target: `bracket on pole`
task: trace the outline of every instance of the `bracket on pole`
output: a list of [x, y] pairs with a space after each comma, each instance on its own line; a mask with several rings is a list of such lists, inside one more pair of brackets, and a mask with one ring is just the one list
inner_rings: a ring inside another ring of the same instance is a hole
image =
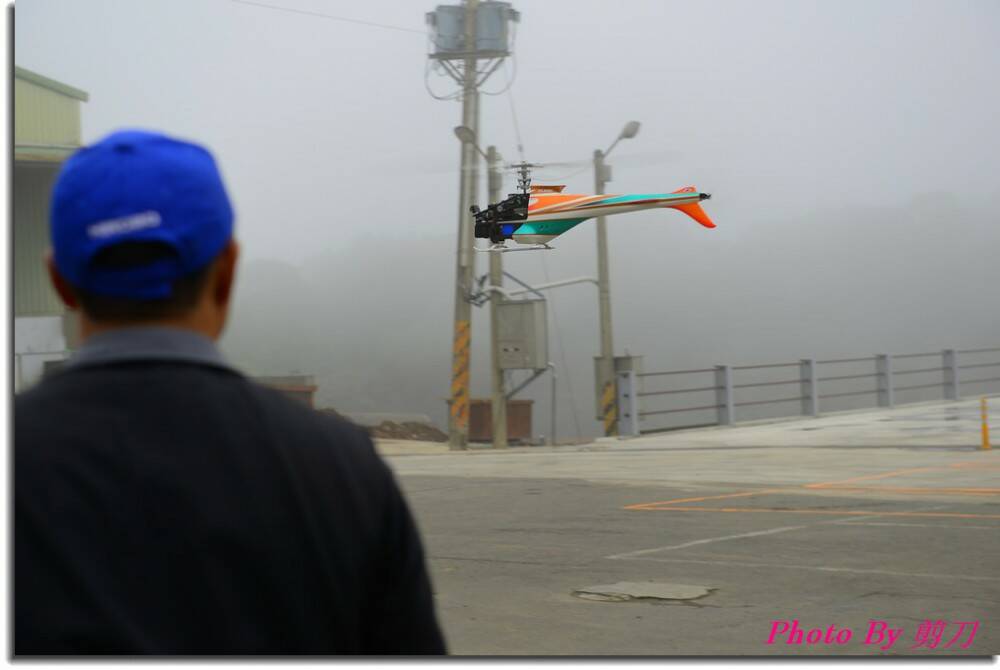
[[505, 299], [512, 299], [528, 293], [533, 293], [541, 299], [546, 299], [540, 291], [582, 283], [593, 283], [596, 287], [598, 284], [597, 279], [590, 277], [580, 277], [556, 281], [536, 286], [531, 286], [508, 273], [503, 274], [525, 288], [510, 291], [498, 286], [486, 285], [489, 276], [485, 274], [476, 279], [476, 290], [467, 292], [467, 301], [475, 306], [479, 307], [487, 303], [493, 298], [493, 294], [498, 294]]
[[525, 388], [539, 377], [552, 368], [543, 368], [538, 370], [533, 371], [533, 374], [505, 395], [508, 400], [509, 400], [517, 393]]

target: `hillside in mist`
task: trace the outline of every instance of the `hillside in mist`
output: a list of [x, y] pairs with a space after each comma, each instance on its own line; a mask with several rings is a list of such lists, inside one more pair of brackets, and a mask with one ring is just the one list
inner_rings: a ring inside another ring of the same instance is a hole
[[[1000, 218], [982, 196], [969, 202], [953, 192], [927, 192], [908, 201], [875, 208], [842, 207], [803, 212], [789, 218], [754, 215], [719, 221], [717, 230], [703, 230], [667, 210], [610, 220], [616, 351], [644, 355], [647, 370], [792, 360], [806, 356], [829, 357], [911, 352], [953, 347], [997, 346], [1000, 337], [1000, 312], [990, 298], [1000, 279], [995, 253], [1000, 247]], [[224, 342], [225, 351], [246, 370], [258, 374], [312, 373], [319, 381], [318, 404], [348, 411], [421, 412], [443, 425], [449, 377], [454, 242], [450, 236], [405, 239], [389, 245], [362, 236], [340, 250], [318, 250], [303, 264], [247, 258], [241, 268], [234, 318]], [[560, 370], [559, 434], [597, 433], [592, 416], [592, 357], [597, 352], [596, 295], [591, 284], [550, 291], [550, 356]], [[588, 222], [568, 234], [554, 252], [506, 255], [509, 270], [531, 283], [594, 273], [594, 223]], [[488, 395], [488, 310], [473, 311], [473, 396]], [[548, 382], [540, 380], [524, 396], [536, 399], [536, 432], [548, 432]]]

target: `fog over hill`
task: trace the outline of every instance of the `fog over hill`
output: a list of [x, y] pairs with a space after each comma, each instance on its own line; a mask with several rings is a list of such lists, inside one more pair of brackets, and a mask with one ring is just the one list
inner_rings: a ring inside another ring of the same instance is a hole
[[[999, 4], [993, 0], [880, 0], [759, 0], [580, 2], [518, 2], [516, 57], [487, 83], [481, 103], [480, 144], [495, 144], [507, 160], [549, 161], [585, 159], [610, 144], [627, 120], [642, 122], [638, 137], [620, 143], [610, 157], [613, 192], [666, 192], [691, 184], [714, 195], [704, 206], [719, 226], [707, 231], [675, 211], [651, 211], [609, 219], [615, 349], [643, 355], [648, 370], [821, 357], [1000, 345], [1000, 216]], [[85, 142], [124, 126], [154, 128], [206, 143], [217, 156], [234, 202], [243, 254], [233, 320], [222, 346], [244, 369], [259, 374], [315, 374], [321, 403], [341, 410], [424, 412], [443, 424], [449, 386], [457, 206], [460, 104], [428, 96], [451, 91], [450, 81], [427, 71], [424, 14], [437, 3], [387, 0], [350, 4], [316, 0], [261, 0], [266, 4], [406, 28], [406, 32], [224, 0], [33, 0], [16, 4], [15, 64], [89, 92], [82, 114]], [[560, 435], [594, 434], [592, 357], [599, 351], [595, 287], [583, 284], [550, 291], [551, 358], [559, 370]], [[588, 221], [556, 241], [556, 252], [505, 255], [506, 268], [530, 283], [596, 274], [594, 223]], [[473, 314], [473, 396], [488, 395], [487, 309]], [[547, 432], [548, 384], [543, 378], [525, 393], [536, 400], [536, 432]], [[587, 168], [566, 176], [567, 192], [590, 192], [594, 178]]]
[[[723, 222], [713, 231], [702, 230], [672, 212], [655, 212], [612, 226], [614, 308], [617, 349], [645, 355], [646, 369], [656, 370], [847, 356], [932, 351], [948, 347], [998, 346], [1000, 314], [996, 307], [997, 266], [993, 259], [1000, 246], [1000, 218], [985, 205], [975, 209], [953, 193], [927, 192], [895, 207], [827, 209], [754, 220], [751, 234], [739, 241], [728, 235]], [[299, 266], [273, 261], [251, 261], [243, 268], [234, 321], [223, 344], [243, 367], [261, 374], [314, 373], [320, 386], [319, 401], [342, 410], [423, 412], [443, 423], [450, 359], [451, 293], [442, 289], [452, 277], [452, 239], [443, 236], [437, 239], [415, 239], [388, 246], [359, 238], [347, 250], [320, 252]], [[591, 360], [598, 348], [594, 287], [584, 284], [550, 291], [550, 356], [559, 369], [559, 435], [594, 434]], [[592, 223], [570, 233], [555, 252], [519, 255], [510, 271], [531, 283], [584, 274], [594, 267]], [[488, 315], [484, 307], [473, 314], [473, 396], [488, 397]], [[548, 432], [548, 382], [540, 381], [524, 396], [536, 399], [536, 428]]]

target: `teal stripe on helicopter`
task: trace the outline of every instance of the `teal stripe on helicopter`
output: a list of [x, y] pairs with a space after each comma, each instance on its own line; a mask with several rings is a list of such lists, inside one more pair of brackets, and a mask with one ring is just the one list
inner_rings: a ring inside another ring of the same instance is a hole
[[671, 193], [667, 194], [636, 194], [616, 196], [588, 203], [580, 207], [586, 208], [631, 202], [643, 201], [661, 199], [691, 199], [693, 193]]
[[538, 222], [526, 222], [522, 224], [515, 230], [514, 235], [558, 235], [562, 234], [590, 217], [585, 217], [581, 218], [571, 218]]

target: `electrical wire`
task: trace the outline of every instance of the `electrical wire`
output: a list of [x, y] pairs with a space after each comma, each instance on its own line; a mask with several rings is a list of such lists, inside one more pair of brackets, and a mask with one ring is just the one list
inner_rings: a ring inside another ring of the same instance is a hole
[[357, 24], [404, 32], [418, 33], [422, 35], [426, 34], [426, 30], [420, 30], [361, 20], [298, 9], [267, 4], [248, 0], [231, 0], [232, 2], [276, 10], [303, 15]]
[[429, 61], [425, 64], [424, 81], [425, 88], [430, 96], [435, 99], [445, 101], [456, 100], [460, 98], [462, 94], [462, 90], [458, 89], [451, 94], [440, 96], [434, 93], [430, 87], [429, 78], [429, 73], [432, 66], [431, 62]]
[[513, 80], [516, 75], [516, 61], [514, 67], [514, 75], [511, 79], [511, 86], [508, 86], [506, 90], [509, 108], [511, 113], [513, 127], [517, 144], [517, 149], [522, 163], [525, 163], [525, 157], [520, 127], [511, 90]]
[[506, 73], [508, 60], [513, 61], [513, 71], [508, 75], [506, 85], [498, 91], [479, 91], [485, 95], [492, 96], [501, 95], [509, 91], [516, 78], [517, 72], [517, 61], [514, 53], [514, 49], [516, 41], [517, 29], [517, 23], [512, 24], [510, 42], [508, 51], [511, 55], [502, 62]]
[[588, 164], [573, 172], [564, 175], [548, 177], [545, 178], [545, 181], [560, 181], [568, 179], [579, 174], [583, 172], [591, 169], [592, 165]]
[[[513, 84], [516, 73], [516, 63], [515, 61], [514, 72], [514, 77], [510, 76], [508, 76], [507, 80], [502, 89], [495, 91], [489, 91], [483, 90], [479, 91], [484, 95], [491, 96], [498, 96], [508, 92]], [[515, 59], [512, 55], [510, 58], [505, 58], [503, 63], [505, 72], [507, 69], [506, 65], [508, 60]], [[485, 82], [485, 78], [481, 81]]]

